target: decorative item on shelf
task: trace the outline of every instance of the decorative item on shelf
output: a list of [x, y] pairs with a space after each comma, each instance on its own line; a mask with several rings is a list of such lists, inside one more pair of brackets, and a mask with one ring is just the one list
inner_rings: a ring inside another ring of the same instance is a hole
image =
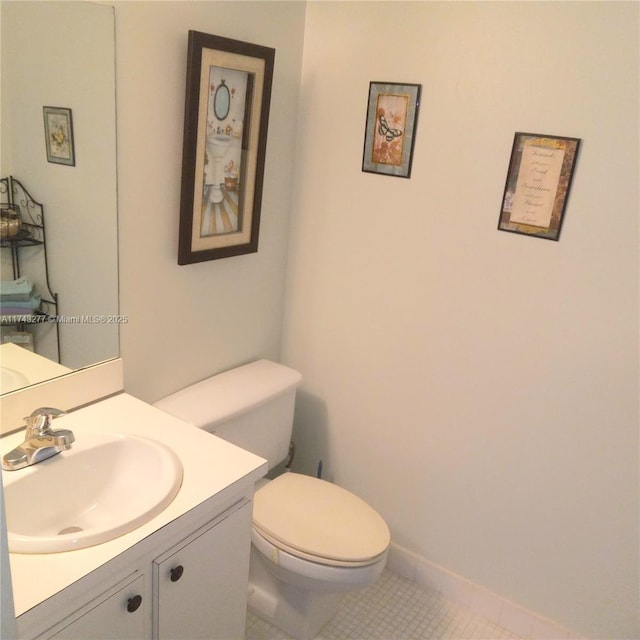
[[35, 324], [39, 319], [31, 316], [37, 315], [41, 309], [42, 301], [41, 295], [37, 293], [31, 280], [26, 277], [21, 277], [14, 280], [0, 280], [0, 321], [4, 326], [24, 323]]
[[22, 224], [21, 216], [18, 207], [8, 204], [2, 207], [0, 211], [0, 237], [7, 238], [15, 237], [20, 231]]

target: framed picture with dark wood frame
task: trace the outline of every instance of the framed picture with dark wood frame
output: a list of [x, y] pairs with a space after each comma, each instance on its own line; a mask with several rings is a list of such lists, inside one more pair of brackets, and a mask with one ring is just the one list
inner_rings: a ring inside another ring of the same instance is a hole
[[53, 163], [71, 166], [75, 166], [75, 154], [72, 115], [71, 109], [58, 107], [44, 106], [43, 109], [46, 153], [48, 162]]
[[188, 47], [181, 194], [178, 263], [182, 265], [256, 252], [258, 243], [268, 124], [275, 53], [274, 49], [227, 38], [189, 30]]
[[388, 82], [370, 82], [366, 121], [362, 171], [406, 178], [410, 179], [422, 84], [404, 84]]
[[499, 230], [522, 234], [557, 241], [559, 238], [576, 161], [581, 140], [577, 138], [538, 134], [515, 132], [498, 225]]

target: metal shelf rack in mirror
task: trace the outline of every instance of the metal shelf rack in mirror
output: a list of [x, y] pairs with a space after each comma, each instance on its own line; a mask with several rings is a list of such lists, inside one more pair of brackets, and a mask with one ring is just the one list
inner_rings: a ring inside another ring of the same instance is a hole
[[[4, 327], [13, 326], [23, 333], [28, 326], [34, 333], [39, 324], [55, 325], [57, 358], [60, 363], [60, 342], [59, 327], [56, 319], [59, 303], [58, 294], [53, 292], [50, 284], [47, 253], [44, 205], [36, 201], [22, 183], [13, 177], [0, 178], [0, 205], [2, 209], [3, 223], [0, 238], [0, 248], [10, 250], [12, 275], [14, 282], [25, 275], [21, 272], [20, 253], [28, 247], [41, 247], [38, 261], [33, 260], [29, 263], [40, 262], [40, 274], [33, 274], [40, 306], [32, 309], [25, 308], [23, 313], [5, 313], [4, 308], [0, 316], [0, 324]], [[12, 309], [12, 304], [3, 300], [2, 307]]]

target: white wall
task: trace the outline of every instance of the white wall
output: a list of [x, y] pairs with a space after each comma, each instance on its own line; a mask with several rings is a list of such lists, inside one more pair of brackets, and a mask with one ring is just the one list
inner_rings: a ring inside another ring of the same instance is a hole
[[[313, 2], [307, 10], [283, 358], [306, 376], [297, 411], [298, 468], [313, 474], [321, 457], [328, 476], [370, 501], [389, 522], [394, 540], [423, 556], [592, 638], [637, 638], [638, 626], [638, 4], [609, 2], [408, 2]], [[561, 238], [558, 243], [495, 230], [514, 131], [582, 137], [583, 141]], [[371, 80], [421, 83], [424, 89], [411, 180], [360, 172], [368, 87]]]
[[[122, 329], [121, 347], [125, 365], [125, 385], [129, 392], [151, 402], [193, 382], [258, 357], [279, 359], [291, 186], [304, 26], [305, 4], [295, 2], [176, 2], [116, 2], [117, 50], [119, 212], [120, 224], [121, 310], [130, 320]], [[258, 253], [178, 267], [177, 256], [186, 68], [187, 34], [190, 29], [276, 48], [276, 53]]]
[[[638, 7], [633, 3], [379, 3], [315, 2], [306, 6], [299, 2], [117, 2], [118, 142], [122, 312], [130, 316], [121, 338], [127, 390], [150, 402], [189, 383], [255, 357], [280, 358], [285, 273], [289, 283], [282, 355], [306, 375], [296, 425], [300, 468], [312, 473], [321, 456], [328, 476], [361, 494], [383, 513], [397, 543], [589, 636], [637, 637], [638, 563], [638, 260]], [[182, 267], [176, 265], [187, 29], [195, 29], [277, 48], [259, 253]], [[497, 232], [495, 228], [514, 131], [580, 136], [583, 142], [560, 243]], [[411, 181], [360, 172], [368, 83], [373, 79], [423, 83], [423, 98]], [[286, 265], [289, 213], [293, 219], [289, 269]]]

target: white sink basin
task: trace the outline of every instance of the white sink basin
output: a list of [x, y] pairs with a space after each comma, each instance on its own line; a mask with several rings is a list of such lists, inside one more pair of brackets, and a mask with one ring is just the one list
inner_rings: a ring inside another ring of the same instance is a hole
[[180, 461], [170, 449], [152, 440], [134, 436], [115, 434], [84, 434], [76, 431], [73, 448], [25, 469], [3, 473], [4, 491], [9, 551], [16, 553], [51, 553], [74, 550], [99, 544], [115, 538], [140, 526], [164, 510], [174, 498], [181, 486], [183, 473]]
[[28, 379], [20, 372], [8, 367], [2, 366], [0, 369], [0, 393], [6, 393], [23, 387], [28, 384]]

